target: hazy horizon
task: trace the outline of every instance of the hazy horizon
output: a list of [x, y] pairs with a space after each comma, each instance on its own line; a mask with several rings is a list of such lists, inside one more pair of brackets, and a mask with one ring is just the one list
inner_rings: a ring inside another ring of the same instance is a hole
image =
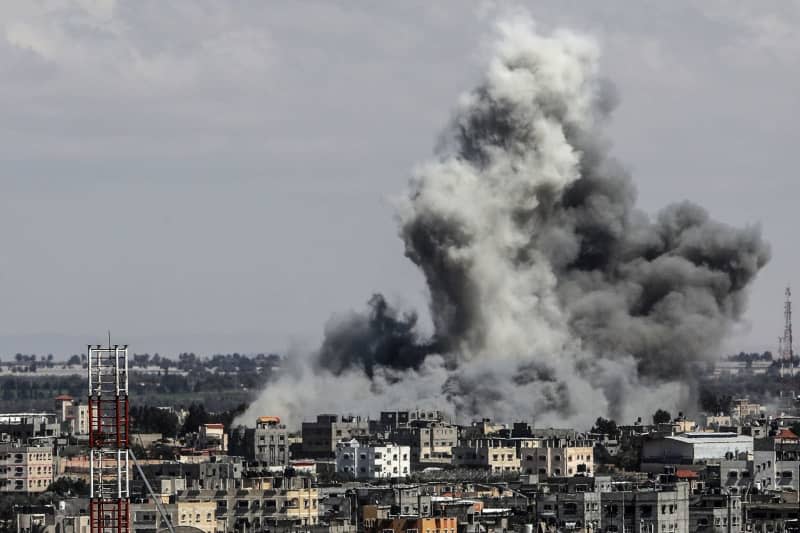
[[[111, 335], [137, 353], [283, 353], [316, 345], [330, 316], [361, 308], [375, 291], [427, 318], [424, 278], [404, 256], [391, 201], [403, 192], [414, 167], [429, 157], [460, 93], [471, 87], [485, 58], [485, 38], [499, 9], [491, 3], [318, 4], [241, 2], [235, 5], [188, 2], [76, 2], [6, 2], [1, 7], [0, 69], [4, 71], [0, 184], [2, 243], [0, 285], [6, 304], [0, 314], [0, 361], [19, 352], [68, 356]], [[770, 2], [741, 6], [729, 2], [603, 3], [521, 2], [544, 29], [564, 25], [595, 35], [603, 48], [602, 73], [615, 84], [621, 100], [611, 125], [612, 152], [632, 174], [639, 191], [639, 206], [652, 213], [670, 202], [689, 199], [706, 207], [714, 218], [735, 226], [759, 224], [772, 247], [772, 259], [755, 281], [745, 318], [723, 350], [774, 351], [782, 328], [783, 287], [794, 278], [793, 199], [799, 193], [792, 150], [798, 138], [793, 118], [798, 113], [800, 10], [794, 3]]]

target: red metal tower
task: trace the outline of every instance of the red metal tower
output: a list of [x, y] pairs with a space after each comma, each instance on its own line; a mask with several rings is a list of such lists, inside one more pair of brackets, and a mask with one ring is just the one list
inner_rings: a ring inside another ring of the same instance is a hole
[[128, 454], [129, 426], [128, 377], [127, 346], [112, 345], [105, 347], [88, 345], [88, 389], [90, 468], [90, 533], [113, 533], [130, 531], [129, 469]]

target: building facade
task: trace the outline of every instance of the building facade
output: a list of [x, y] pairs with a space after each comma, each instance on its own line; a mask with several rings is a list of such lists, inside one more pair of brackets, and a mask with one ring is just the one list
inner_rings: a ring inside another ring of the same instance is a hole
[[547, 477], [594, 476], [594, 448], [590, 443], [581, 441], [565, 441], [558, 439], [543, 441], [541, 446], [537, 448], [520, 448], [522, 472], [528, 474], [536, 474]]
[[279, 419], [275, 417], [262, 417], [257, 422], [254, 435], [254, 456], [255, 460], [269, 466], [279, 466], [284, 467], [288, 466], [290, 458], [289, 445], [289, 438], [286, 426], [281, 424]]
[[495, 473], [508, 473], [520, 471], [520, 462], [515, 444], [511, 439], [491, 438], [482, 438], [463, 442], [460, 446], [453, 449], [453, 465], [458, 467], [486, 469]]
[[307, 458], [334, 458], [337, 443], [342, 440], [349, 440], [356, 437], [365, 437], [369, 435], [369, 421], [360, 417], [350, 416], [342, 416], [331, 414], [317, 415], [316, 422], [302, 422], [302, 453]]
[[363, 446], [356, 440], [338, 442], [336, 449], [336, 472], [362, 479], [400, 478], [408, 476], [411, 471], [410, 447], [391, 444], [375, 446]]
[[0, 445], [0, 493], [37, 493], [46, 491], [54, 478], [54, 465], [52, 448], [48, 446], [31, 446], [15, 444]]

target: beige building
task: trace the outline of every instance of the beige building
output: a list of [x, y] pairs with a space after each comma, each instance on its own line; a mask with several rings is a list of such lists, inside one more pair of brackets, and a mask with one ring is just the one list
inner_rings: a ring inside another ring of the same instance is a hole
[[[173, 504], [164, 504], [164, 510], [170, 518], [173, 526], [189, 526], [200, 530], [206, 533], [215, 533], [225, 531], [223, 522], [218, 526], [216, 515], [217, 505], [216, 501], [179, 501]], [[168, 527], [163, 521], [154, 502], [149, 502], [144, 504], [136, 504], [132, 505], [133, 533], [160, 530]]]
[[762, 405], [754, 402], [750, 402], [747, 398], [742, 399], [736, 399], [734, 402], [734, 406], [732, 410], [732, 417], [740, 422], [749, 418], [756, 418], [760, 417], [763, 410], [764, 409]]
[[453, 465], [458, 467], [473, 468], [484, 468], [496, 473], [520, 471], [520, 462], [515, 443], [511, 439], [491, 438], [466, 441], [453, 449]]
[[591, 443], [580, 441], [566, 441], [561, 438], [542, 442], [540, 447], [521, 449], [521, 468], [523, 473], [551, 477], [594, 476], [594, 466], [593, 447]]
[[52, 448], [43, 446], [32, 446], [9, 444], [0, 446], [0, 493], [16, 492], [21, 493], [33, 493], [44, 492], [53, 481], [54, 477], [54, 466]]
[[89, 413], [87, 404], [81, 404], [68, 395], [61, 395], [55, 398], [55, 406], [57, 417], [63, 431], [73, 435], [88, 435], [89, 429]]
[[[283, 531], [291, 529], [299, 530], [306, 526], [316, 526], [319, 522], [319, 490], [313, 486], [310, 478], [302, 477], [286, 478], [247, 478], [248, 486], [224, 489], [177, 490], [172, 501], [180, 503], [164, 505], [176, 524], [197, 527], [207, 532], [248, 531]], [[132, 505], [135, 533], [150, 533], [162, 529], [161, 520], [154, 503]]]
[[223, 424], [219, 423], [206, 423], [198, 427], [198, 448], [204, 450], [209, 450], [221, 452], [226, 452], [228, 449], [228, 435], [225, 433]]

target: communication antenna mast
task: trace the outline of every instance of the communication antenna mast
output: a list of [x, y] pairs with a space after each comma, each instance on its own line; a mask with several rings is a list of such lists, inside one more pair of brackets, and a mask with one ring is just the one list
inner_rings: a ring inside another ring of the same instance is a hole
[[788, 285], [785, 292], [784, 317], [785, 318], [784, 333], [781, 342], [781, 351], [780, 356], [782, 363], [788, 365], [789, 369], [793, 369], [793, 350], [792, 321], [791, 290]]
[[111, 345], [109, 331], [109, 345], [104, 347], [100, 345], [88, 345], [88, 392], [90, 483], [90, 533], [128, 533], [130, 529], [129, 457], [128, 453], [129, 435], [128, 368], [128, 354], [127, 345]]

